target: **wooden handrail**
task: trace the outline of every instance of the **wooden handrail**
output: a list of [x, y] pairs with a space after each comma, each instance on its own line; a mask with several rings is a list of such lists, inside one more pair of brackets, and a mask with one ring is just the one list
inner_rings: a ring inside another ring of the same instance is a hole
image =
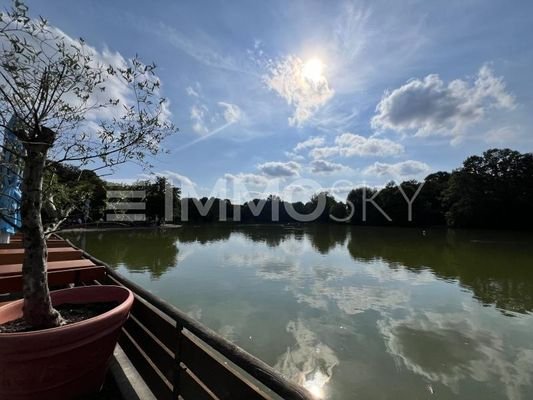
[[152, 294], [140, 286], [117, 273], [106, 263], [98, 259], [66, 240], [71, 246], [82, 251], [84, 256], [96, 264], [105, 266], [108, 274], [175, 321], [178, 327], [185, 328], [228, 359], [281, 397], [288, 400], [314, 400], [313, 396], [303, 387], [290, 381], [266, 363], [227, 340], [214, 331], [195, 320], [188, 315], [164, 300]]

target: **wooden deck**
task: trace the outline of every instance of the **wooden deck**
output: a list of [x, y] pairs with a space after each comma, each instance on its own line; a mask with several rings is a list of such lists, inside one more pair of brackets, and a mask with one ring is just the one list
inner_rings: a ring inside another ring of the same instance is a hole
[[[48, 250], [48, 279], [50, 287], [63, 287], [69, 284], [79, 284], [105, 278], [106, 273], [106, 267], [97, 264], [85, 257], [82, 250], [74, 248], [71, 244], [58, 237], [54, 237], [47, 240]], [[24, 253], [23, 245], [21, 235], [16, 235], [9, 244], [0, 244], [0, 296], [9, 293], [15, 294], [21, 292], [22, 288], [22, 265]]]
[[[289, 381], [268, 365], [193, 319], [183, 312], [118, 274], [103, 262], [94, 258], [69, 242], [56, 237], [48, 241], [49, 247], [48, 279], [50, 286], [72, 284], [81, 285], [106, 284], [126, 286], [135, 293], [135, 299], [130, 317], [123, 329], [119, 344], [156, 398], [162, 400], [178, 399], [185, 400], [261, 400], [269, 399], [312, 400], [312, 395], [302, 387]], [[20, 291], [22, 287], [21, 265], [23, 252], [22, 243], [19, 238], [10, 244], [0, 248], [0, 294]]]

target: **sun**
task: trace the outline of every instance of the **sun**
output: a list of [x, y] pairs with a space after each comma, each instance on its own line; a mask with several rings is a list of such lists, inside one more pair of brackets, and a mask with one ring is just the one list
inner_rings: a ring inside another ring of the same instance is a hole
[[323, 78], [323, 74], [324, 64], [320, 59], [316, 58], [311, 58], [304, 63], [302, 69], [302, 74], [304, 78], [310, 81], [315, 84], [319, 83]]

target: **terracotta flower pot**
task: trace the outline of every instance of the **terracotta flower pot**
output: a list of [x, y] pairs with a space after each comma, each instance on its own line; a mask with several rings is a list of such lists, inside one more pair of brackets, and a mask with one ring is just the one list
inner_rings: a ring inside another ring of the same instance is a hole
[[[132, 292], [125, 288], [117, 286], [89, 286], [55, 291], [51, 293], [52, 302], [55, 306], [66, 303], [119, 302], [118, 306], [105, 313], [87, 320], [56, 328], [26, 333], [0, 334], [0, 399], [19, 400], [39, 399], [44, 400], [70, 399], [98, 391], [103, 383], [110, 360], [122, 326], [127, 319], [134, 299]], [[0, 324], [21, 317], [23, 301], [19, 300], [0, 308]]]

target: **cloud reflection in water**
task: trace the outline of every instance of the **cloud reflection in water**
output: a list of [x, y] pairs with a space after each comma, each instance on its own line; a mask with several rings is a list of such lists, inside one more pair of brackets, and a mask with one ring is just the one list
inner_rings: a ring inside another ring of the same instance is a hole
[[533, 349], [518, 348], [507, 342], [505, 337], [492, 330], [484, 328], [479, 321], [468, 320], [458, 313], [411, 312], [405, 319], [384, 318], [378, 322], [378, 327], [386, 342], [387, 351], [395, 358], [399, 368], [404, 367], [434, 383], [439, 383], [447, 387], [455, 394], [459, 394], [462, 382], [469, 379], [489, 385], [499, 381], [505, 388], [505, 397], [511, 400], [521, 400], [529, 398], [525, 392], [533, 383]]
[[304, 322], [299, 319], [296, 321], [290, 321], [287, 325], [287, 331], [293, 335], [297, 344], [292, 348], [288, 347], [286, 353], [280, 357], [274, 368], [278, 370], [285, 376], [291, 380], [306, 387], [317, 399], [325, 398], [327, 389], [326, 387], [332, 376], [334, 367], [340, 362], [335, 353], [330, 347], [319, 341], [315, 333], [305, 326]]

